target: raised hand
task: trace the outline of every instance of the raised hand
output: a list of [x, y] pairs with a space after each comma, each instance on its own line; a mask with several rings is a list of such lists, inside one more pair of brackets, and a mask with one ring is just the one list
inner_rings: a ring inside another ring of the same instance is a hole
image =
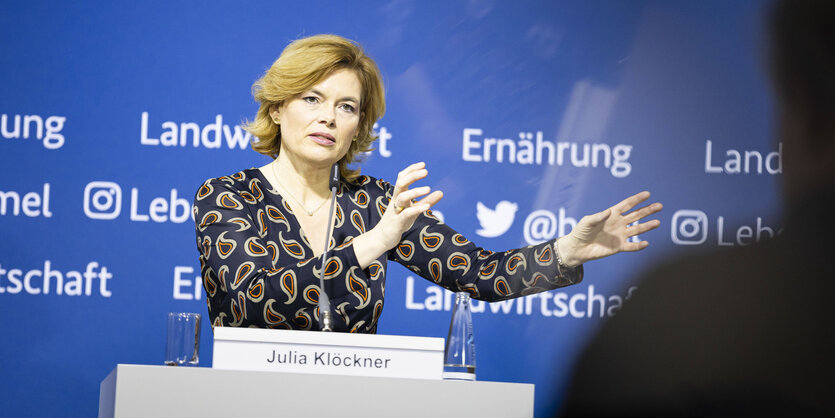
[[571, 232], [557, 241], [558, 250], [564, 264], [573, 267], [589, 261], [609, 256], [617, 253], [626, 251], [630, 252], [642, 250], [650, 244], [646, 241], [632, 242], [626, 240], [631, 237], [655, 229], [660, 225], [660, 221], [656, 219], [630, 226], [627, 225], [637, 222], [652, 214], [659, 212], [663, 206], [659, 203], [655, 203], [633, 210], [636, 206], [649, 199], [650, 193], [645, 191], [629, 197], [615, 205], [601, 212], [583, 217]]
[[426, 177], [428, 173], [423, 162], [419, 162], [411, 165], [399, 173], [395, 184], [391, 201], [378, 226], [381, 230], [380, 238], [392, 247], [398, 243], [403, 233], [411, 227], [417, 217], [439, 201], [444, 196], [441, 191], [431, 192], [430, 187], [425, 186], [408, 189], [412, 184]]
[[431, 192], [430, 187], [424, 186], [411, 189], [409, 187], [417, 181], [425, 178], [428, 174], [424, 162], [419, 162], [411, 165], [399, 173], [394, 188], [393, 194], [388, 206], [379, 223], [372, 229], [354, 239], [354, 249], [361, 267], [365, 268], [384, 252], [394, 247], [400, 241], [402, 234], [412, 226], [416, 218], [435, 204], [444, 196], [441, 191]]

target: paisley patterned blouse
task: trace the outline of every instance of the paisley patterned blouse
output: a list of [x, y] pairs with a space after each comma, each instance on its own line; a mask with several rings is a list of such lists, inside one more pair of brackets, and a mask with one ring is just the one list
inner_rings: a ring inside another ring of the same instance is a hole
[[[253, 168], [228, 176], [207, 180], [197, 192], [193, 208], [203, 284], [207, 297], [208, 310], [213, 326], [234, 326], [297, 329], [318, 329], [319, 277], [321, 258], [315, 256], [289, 205], [258, 170]], [[325, 286], [335, 312], [334, 327], [336, 331], [374, 333], [383, 308], [387, 259], [396, 261], [423, 277], [453, 291], [468, 291], [476, 299], [494, 301], [522, 296], [577, 283], [582, 279], [582, 267], [560, 270], [553, 251], [553, 241], [520, 249], [497, 253], [480, 248], [444, 224], [428, 211], [421, 215], [395, 248], [382, 255], [365, 269], [359, 268], [351, 239], [376, 226], [390, 201], [393, 186], [384, 181], [362, 176], [353, 183], [342, 181], [338, 190], [331, 250], [325, 265]]]

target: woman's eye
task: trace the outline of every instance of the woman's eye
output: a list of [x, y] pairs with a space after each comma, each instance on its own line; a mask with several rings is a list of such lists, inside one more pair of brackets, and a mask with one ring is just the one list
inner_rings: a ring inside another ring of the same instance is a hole
[[318, 103], [318, 98], [314, 96], [305, 96], [307, 97], [303, 97], [303, 101], [304, 101], [309, 104], [314, 104]]
[[355, 113], [355, 107], [349, 104], [343, 104], [339, 107], [344, 111], [345, 111], [349, 113]]

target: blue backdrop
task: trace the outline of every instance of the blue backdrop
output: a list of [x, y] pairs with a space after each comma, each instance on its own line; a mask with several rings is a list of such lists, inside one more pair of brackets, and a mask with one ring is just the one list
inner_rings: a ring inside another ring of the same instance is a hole
[[[189, 206], [202, 180], [265, 164], [266, 158], [248, 148], [249, 137], [238, 126], [257, 111], [249, 88], [292, 39], [319, 33], [336, 33], [359, 41], [379, 64], [386, 82], [388, 111], [376, 129], [382, 138], [363, 166], [363, 173], [391, 180], [409, 163], [426, 160], [430, 173], [427, 184], [446, 193], [437, 208], [450, 226], [493, 251], [514, 248], [567, 233], [578, 219], [645, 188], [666, 205], [659, 229], [641, 236], [652, 244], [644, 253], [620, 255], [588, 264], [582, 284], [523, 299], [474, 307], [479, 380], [536, 383], [536, 414], [548, 415], [558, 408], [574, 360], [593, 331], [627, 299], [643, 269], [679, 252], [750, 243], [780, 230], [777, 191], [781, 169], [781, 147], [772, 140], [771, 105], [763, 64], [763, 3], [746, 1], [551, 1], [547, 2], [475, 0], [458, 2], [398, 0], [373, 4], [326, 2], [139, 2], [113, 1], [96, 3], [5, 1], [0, 4], [0, 309], [3, 320], [0, 353], [0, 402], [3, 416], [92, 416], [97, 409], [99, 383], [117, 363], [162, 364], [167, 311], [205, 312]], [[440, 290], [400, 266], [391, 267], [379, 333], [446, 337], [450, 313]], [[200, 366], [211, 366], [211, 330], [204, 322]]]

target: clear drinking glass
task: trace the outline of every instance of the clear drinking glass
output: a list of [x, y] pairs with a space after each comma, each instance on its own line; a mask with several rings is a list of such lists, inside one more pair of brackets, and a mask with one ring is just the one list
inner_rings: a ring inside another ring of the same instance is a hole
[[443, 378], [450, 380], [475, 380], [475, 346], [473, 334], [471, 310], [470, 305], [470, 295], [466, 292], [457, 292], [448, 335], [445, 347], [444, 367]]
[[168, 314], [167, 334], [166, 345], [165, 364], [173, 366], [197, 366], [199, 362], [199, 353], [200, 325], [201, 315], [196, 313], [177, 313], [173, 312]]

